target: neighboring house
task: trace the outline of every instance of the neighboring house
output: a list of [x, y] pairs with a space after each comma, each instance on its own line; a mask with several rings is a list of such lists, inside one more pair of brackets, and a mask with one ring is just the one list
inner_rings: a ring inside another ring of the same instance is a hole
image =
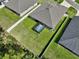
[[[36, 4], [37, 0], [9, 0], [9, 2], [5, 4], [7, 8], [7, 7], [18, 14], [18, 15], [22, 16], [25, 14], [29, 11], [28, 9], [32, 6], [34, 6], [34, 4]], [[33, 7], [30, 9], [31, 10]], [[28, 11], [27, 11], [28, 10]]]
[[0, 0], [0, 2], [3, 2], [5, 0]]
[[58, 43], [71, 51], [77, 55], [79, 55], [79, 16], [75, 16], [71, 21], [67, 28], [66, 29]]
[[0, 0], [0, 4], [1, 6], [4, 0]]
[[43, 4], [32, 13], [30, 14], [30, 18], [31, 17], [40, 22], [47, 26], [47, 27], [52, 28], [53, 28], [53, 30], [61, 19], [63, 15], [64, 17], [64, 15], [67, 10], [67, 8], [63, 6], [56, 4], [45, 3]]

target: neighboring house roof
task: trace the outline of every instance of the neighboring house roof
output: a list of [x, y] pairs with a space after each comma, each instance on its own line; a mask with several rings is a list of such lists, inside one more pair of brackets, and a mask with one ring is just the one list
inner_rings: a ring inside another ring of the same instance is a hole
[[6, 6], [14, 11], [19, 14], [20, 14], [35, 4], [37, 0], [9, 0], [9, 1], [6, 5]]
[[4, 1], [5, 0], [0, 0], [0, 2]]
[[55, 4], [45, 3], [42, 5], [32, 13], [30, 15], [31, 17], [43, 23], [49, 27], [51, 28], [55, 28], [55, 27], [58, 23], [61, 18], [65, 13], [67, 10], [67, 8], [63, 6]]
[[59, 41], [59, 45], [60, 44], [67, 48], [76, 54], [79, 55], [79, 16], [75, 16], [71, 21], [68, 27], [67, 28]]

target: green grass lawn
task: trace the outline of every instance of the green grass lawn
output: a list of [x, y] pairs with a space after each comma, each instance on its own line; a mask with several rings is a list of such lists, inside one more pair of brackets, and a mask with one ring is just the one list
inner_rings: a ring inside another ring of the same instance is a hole
[[39, 55], [39, 54], [47, 43], [50, 39], [53, 34], [53, 31], [50, 30], [46, 28], [40, 33], [37, 33], [31, 29], [37, 24], [33, 19], [32, 19], [28, 17], [29, 18], [27, 18], [21, 23], [11, 31], [11, 33], [20, 43], [21, 41], [21, 45], [22, 44], [28, 49], [35, 53], [35, 55]]
[[19, 15], [18, 17], [15, 13], [4, 7], [5, 8], [0, 9], [0, 25], [5, 29], [9, 28], [9, 27], [19, 19]]
[[79, 59], [79, 57], [69, 51], [57, 43], [56, 43], [59, 39], [59, 38], [63, 32], [63, 30], [66, 26], [69, 21], [68, 18], [67, 18], [64, 23], [63, 23], [61, 27], [58, 31], [56, 35], [54, 37], [51, 43], [47, 49], [44, 54], [45, 57], [49, 59]]
[[79, 59], [79, 57], [78, 57], [67, 50], [61, 46], [54, 42], [52, 42], [52, 43], [48, 48], [44, 55], [46, 58], [51, 59]]

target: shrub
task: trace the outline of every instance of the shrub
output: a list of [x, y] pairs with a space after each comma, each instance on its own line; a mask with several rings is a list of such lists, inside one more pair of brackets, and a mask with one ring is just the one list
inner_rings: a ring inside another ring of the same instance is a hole
[[74, 17], [77, 13], [77, 10], [75, 8], [71, 7], [69, 7], [66, 13], [67, 13], [70, 18]]

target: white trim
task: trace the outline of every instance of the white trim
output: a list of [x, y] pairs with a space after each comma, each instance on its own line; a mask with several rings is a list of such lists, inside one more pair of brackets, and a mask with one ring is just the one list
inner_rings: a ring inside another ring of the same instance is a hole
[[35, 3], [35, 4], [26, 10], [22, 13], [20, 15], [21, 17], [27, 13], [36, 6], [39, 4], [37, 3]]
[[18, 21], [11, 26], [11, 27], [6, 30], [9, 34], [13, 28], [14, 29], [19, 23], [20, 23], [27, 17], [34, 11], [39, 7], [42, 5], [40, 4], [38, 5], [33, 9], [24, 16]]

